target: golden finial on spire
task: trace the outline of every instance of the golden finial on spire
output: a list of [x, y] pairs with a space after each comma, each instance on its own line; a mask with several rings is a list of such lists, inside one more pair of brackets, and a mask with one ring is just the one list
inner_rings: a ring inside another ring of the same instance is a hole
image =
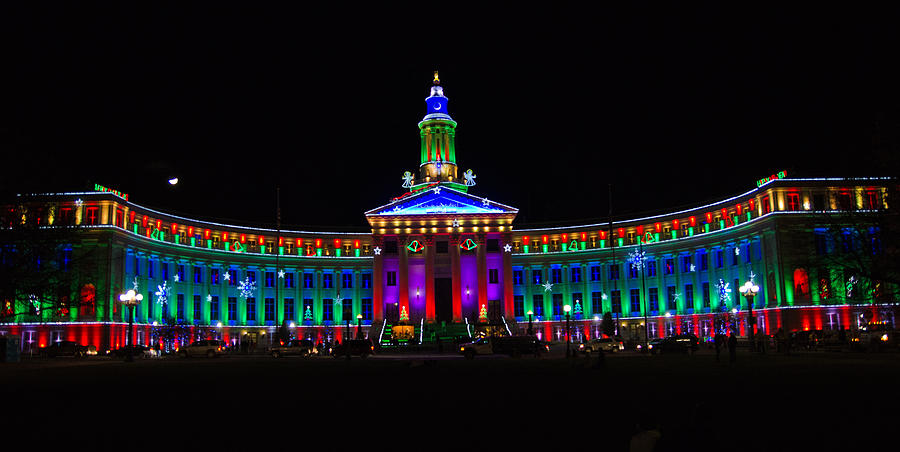
[[433, 82], [435, 85], [439, 85], [440, 83], [439, 77], [438, 75], [438, 71], [434, 71], [434, 80]]

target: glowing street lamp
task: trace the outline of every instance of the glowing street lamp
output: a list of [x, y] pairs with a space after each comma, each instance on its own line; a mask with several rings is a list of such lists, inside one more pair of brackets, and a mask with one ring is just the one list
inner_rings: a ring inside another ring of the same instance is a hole
[[533, 327], [532, 329], [533, 321], [533, 311], [531, 310], [530, 309], [527, 313], [529, 319], [527, 334], [529, 335], [533, 335]]
[[746, 297], [748, 306], [748, 338], [751, 350], [753, 349], [754, 337], [754, 326], [755, 322], [752, 313], [753, 301], [755, 296], [759, 291], [759, 286], [755, 285], [752, 281], [747, 281], [744, 285], [739, 288], [741, 294]]
[[357, 339], [361, 339], [361, 321], [363, 317], [360, 313], [356, 316], [357, 320]]
[[128, 292], [120, 295], [119, 300], [120, 303], [129, 308], [128, 331], [126, 339], [126, 345], [127, 349], [126, 362], [133, 362], [133, 348], [132, 343], [133, 327], [134, 307], [138, 305], [142, 301], [143, 297], [141, 293], [137, 293], [133, 290], [129, 290]]

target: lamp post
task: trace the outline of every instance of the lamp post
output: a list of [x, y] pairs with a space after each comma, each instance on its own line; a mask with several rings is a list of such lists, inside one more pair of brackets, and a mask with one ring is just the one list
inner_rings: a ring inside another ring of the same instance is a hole
[[632, 267], [641, 271], [641, 291], [640, 298], [643, 299], [643, 308], [645, 332], [645, 343], [643, 349], [645, 352], [649, 350], [649, 331], [648, 310], [648, 306], [645, 294], [646, 293], [644, 268], [645, 264], [645, 254], [643, 251], [643, 241], [642, 237], [639, 241], [639, 249], [630, 254], [630, 258]]
[[759, 290], [759, 286], [755, 285], [752, 281], [747, 281], [744, 285], [740, 287], [740, 293], [747, 299], [748, 309], [748, 340], [750, 344], [750, 349], [753, 350], [754, 332], [754, 326], [755, 322], [752, 313], [753, 301], [755, 296]]
[[360, 314], [359, 314], [356, 316], [357, 320], [357, 339], [361, 339], [361, 321], [363, 316]]
[[129, 290], [128, 292], [120, 295], [119, 299], [120, 303], [129, 308], [128, 321], [128, 330], [126, 340], [127, 351], [126, 362], [133, 362], [133, 348], [132, 343], [133, 327], [134, 307], [138, 305], [143, 298], [142, 294], [137, 293], [133, 290]]
[[528, 318], [528, 327], [527, 334], [529, 335], [533, 335], [533, 312], [534, 311], [530, 310], [527, 312]]
[[570, 344], [569, 327], [569, 323], [571, 306], [567, 304], [563, 308], [565, 313], [566, 323], [566, 329], [565, 333], [566, 339], [566, 358], [571, 358]]

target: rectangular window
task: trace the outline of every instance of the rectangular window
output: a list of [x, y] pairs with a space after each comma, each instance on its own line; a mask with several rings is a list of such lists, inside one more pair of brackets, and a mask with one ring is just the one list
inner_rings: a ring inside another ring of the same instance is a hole
[[611, 308], [612, 312], [618, 314], [622, 313], [621, 294], [620, 290], [613, 290], [610, 295], [611, 303]]
[[570, 270], [570, 278], [571, 282], [576, 283], [582, 282], [581, 281], [581, 268], [579, 267], [571, 267]]
[[140, 258], [137, 256], [135, 256], [133, 261], [134, 263], [134, 273], [136, 276], [140, 276]]
[[304, 273], [303, 278], [304, 284], [304, 288], [308, 289], [316, 287], [315, 286], [315, 278], [313, 273]]
[[285, 298], [283, 304], [284, 302], [284, 319], [289, 322], [292, 322], [297, 320], [295, 317], [295, 303], [293, 298]]
[[763, 215], [767, 214], [771, 212], [770, 200], [769, 196], [765, 196], [762, 198], [762, 202], [761, 204], [763, 212]]
[[256, 302], [255, 298], [251, 297], [246, 299], [245, 305], [246, 311], [246, 315], [247, 321], [256, 321]]
[[801, 210], [800, 198], [799, 193], [787, 193], [786, 196], [787, 206], [787, 210], [794, 211]]
[[322, 278], [322, 288], [328, 289], [333, 288], [333, 275], [330, 273], [323, 273]]
[[576, 306], [580, 306], [581, 311], [580, 314], [583, 314], [584, 306], [582, 294], [583, 293], [577, 292], [571, 294], [572, 306], [572, 313], [575, 314], [576, 312]]
[[284, 287], [287, 288], [294, 288], [294, 274], [292, 273], [285, 273], [284, 276]]
[[343, 273], [342, 276], [342, 288], [345, 289], [349, 289], [353, 287], [353, 273]]
[[658, 288], [654, 287], [649, 289], [648, 295], [649, 309], [652, 312], [659, 312], [659, 305]]
[[543, 316], [543, 294], [533, 294], [533, 299], [532, 303], [533, 307], [533, 312], [535, 316]]
[[154, 268], [152, 259], [148, 259], [147, 272], [148, 279], [149, 278], [154, 278]]
[[591, 292], [591, 306], [593, 314], [598, 314], [602, 313], [602, 292]]
[[363, 298], [361, 301], [361, 308], [362, 320], [371, 321], [373, 316], [373, 302], [371, 298]]
[[591, 266], [591, 281], [599, 281], [600, 279], [601, 270], [600, 266]]
[[194, 323], [199, 323], [202, 319], [202, 303], [200, 295], [193, 295], [193, 317]]
[[656, 264], [655, 260], [647, 260], [646, 263], [646, 276], [649, 277], [656, 277], [657, 273]]
[[236, 297], [228, 297], [228, 321], [237, 321], [237, 301]]
[[674, 259], [670, 258], [666, 258], [668, 259], [665, 259], [665, 275], [673, 275], [674, 273]]
[[640, 303], [640, 289], [630, 289], [630, 311], [633, 315], [641, 312]]
[[524, 306], [524, 295], [514, 295], [514, 316], [518, 317], [522, 317], [525, 315]]
[[219, 269], [217, 268], [212, 268], [209, 273], [210, 275], [210, 284], [216, 285], [219, 284]]
[[177, 268], [177, 281], [186, 281], [184, 275], [185, 277], [185, 272], [184, 265], [178, 265]]
[[532, 270], [533, 282], [536, 286], [542, 284], [542, 271], [538, 269], [534, 269], [536, 270]]
[[333, 299], [323, 299], [322, 308], [323, 306], [323, 321], [333, 321]]
[[193, 269], [193, 280], [195, 284], [201, 284], [202, 282], [202, 268], [198, 266], [194, 266]]
[[386, 272], [386, 285], [389, 286], [396, 286], [397, 284], [397, 276], [396, 271], [390, 271]]
[[84, 222], [89, 225], [97, 225], [99, 220], [99, 216], [98, 215], [99, 211], [99, 207], [87, 207], [85, 210], [85, 217]]
[[551, 271], [552, 281], [550, 281], [554, 284], [557, 284], [562, 282], [561, 272], [561, 268], [553, 268]]
[[628, 277], [631, 279], [635, 279], [639, 277], [640, 276], [639, 271], [636, 265], [628, 265]]
[[522, 285], [523, 277], [523, 271], [521, 270], [513, 270], [513, 284], [516, 285]]
[[693, 309], [694, 307], [693, 284], [685, 284], [685, 301], [687, 309]]
[[716, 249], [715, 252], [716, 268], [719, 269], [723, 268], [724, 264], [724, 251], [720, 249]]
[[168, 272], [168, 263], [166, 262], [161, 262], [160, 264], [160, 268], [162, 280], [168, 280], [169, 277]]
[[275, 321], [275, 302], [274, 298], [268, 297], [264, 299], [265, 321]]
[[177, 306], [176, 313], [177, 317], [176, 317], [178, 321], [183, 322], [185, 318], [185, 303], [184, 294], [177, 294]]
[[361, 280], [362, 288], [365, 289], [370, 289], [372, 286], [372, 275], [369, 273], [365, 273], [361, 275]]
[[667, 310], [672, 311], [677, 311], [676, 292], [676, 286], [667, 286]]
[[692, 257], [693, 256], [687, 255], [683, 256], [682, 257], [682, 272], [685, 273], [690, 272], [693, 266]]
[[491, 284], [498, 284], [499, 282], [499, 274], [498, 269], [490, 269], [488, 270], [489, 282]]
[[619, 278], [619, 264], [610, 264], [609, 267], [609, 280], [618, 280]]
[[266, 273], [265, 271], [265, 287], [269, 288], [274, 287], [275, 283], [275, 274], [276, 273], [267, 271]]
[[702, 284], [702, 288], [703, 306], [705, 308], [710, 308], [711, 304], [710, 297], [710, 285], [707, 281]]
[[220, 320], [219, 307], [219, 296], [211, 296], [210, 303], [210, 323], [214, 324]]
[[554, 316], [559, 316], [563, 315], [563, 294], [552, 294], [552, 312]]

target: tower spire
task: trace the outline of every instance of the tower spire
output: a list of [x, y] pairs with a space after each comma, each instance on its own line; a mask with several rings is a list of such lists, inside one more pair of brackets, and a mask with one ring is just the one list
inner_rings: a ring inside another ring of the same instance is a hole
[[430, 95], [425, 99], [426, 105], [426, 114], [419, 124], [421, 143], [421, 155], [418, 182], [423, 183], [432, 183], [437, 182], [458, 184], [455, 147], [455, 128], [457, 124], [449, 114], [447, 107], [449, 99], [444, 95], [443, 88], [440, 84], [439, 72], [435, 69]]

